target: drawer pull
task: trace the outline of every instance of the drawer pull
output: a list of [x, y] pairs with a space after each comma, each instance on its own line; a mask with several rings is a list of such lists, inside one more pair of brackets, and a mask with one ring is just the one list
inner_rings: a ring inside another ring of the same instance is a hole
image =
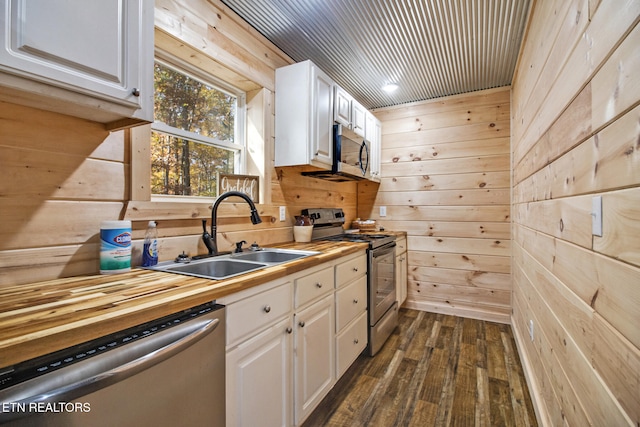
[[360, 341], [356, 338], [355, 340], [354, 338], [354, 344], [358, 344], [359, 342]]
[[355, 304], [359, 303], [358, 302], [358, 299], [354, 299], [353, 302]]
[[287, 334], [291, 334], [293, 330], [292, 329], [291, 327], [287, 327], [286, 330]]
[[322, 286], [322, 283], [318, 282], [317, 284], [316, 282], [316, 287], [318, 288], [322, 288], [323, 284]]
[[305, 322], [304, 321], [300, 321], [299, 324], [300, 327], [304, 327], [305, 326]]
[[270, 305], [266, 305], [264, 308], [264, 312], [267, 313], [268, 313], [272, 310], [271, 309]]

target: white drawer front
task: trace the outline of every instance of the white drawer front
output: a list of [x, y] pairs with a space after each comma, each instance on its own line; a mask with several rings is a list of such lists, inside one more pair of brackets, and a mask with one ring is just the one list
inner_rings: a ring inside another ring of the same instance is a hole
[[364, 276], [344, 288], [336, 292], [336, 333], [341, 330], [356, 317], [367, 308], [367, 287], [366, 276]]
[[365, 311], [346, 329], [337, 336], [336, 351], [337, 361], [336, 366], [337, 372], [337, 379], [348, 369], [358, 356], [365, 348], [367, 344], [367, 316]]
[[296, 279], [295, 284], [296, 291], [295, 298], [295, 306], [299, 307], [333, 290], [334, 286], [333, 279], [333, 268], [330, 267], [300, 278]]
[[283, 285], [234, 303], [227, 306], [227, 345], [233, 345], [240, 339], [260, 329], [266, 328], [272, 323], [291, 312], [292, 308], [292, 287], [290, 281]]
[[366, 254], [362, 254], [362, 255], [344, 262], [336, 266], [336, 287], [338, 288], [352, 281], [360, 276], [365, 275], [367, 270], [367, 259]]

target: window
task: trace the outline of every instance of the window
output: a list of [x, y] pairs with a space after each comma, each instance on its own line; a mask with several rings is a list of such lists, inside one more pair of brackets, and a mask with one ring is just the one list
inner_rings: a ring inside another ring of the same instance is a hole
[[224, 89], [192, 73], [182, 71], [165, 62], [157, 61], [154, 68], [155, 95], [154, 106], [154, 119], [151, 136], [151, 192], [153, 196], [159, 195], [217, 197], [217, 173], [242, 173], [244, 146], [243, 136], [244, 116], [244, 94]]

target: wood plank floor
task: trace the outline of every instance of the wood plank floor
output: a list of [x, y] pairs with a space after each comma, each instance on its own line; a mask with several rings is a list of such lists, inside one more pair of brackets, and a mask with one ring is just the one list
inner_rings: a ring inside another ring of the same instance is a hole
[[398, 327], [380, 352], [374, 358], [362, 354], [306, 421], [302, 427], [323, 426], [503, 426], [538, 426], [510, 326], [501, 324], [405, 309], [401, 309]]

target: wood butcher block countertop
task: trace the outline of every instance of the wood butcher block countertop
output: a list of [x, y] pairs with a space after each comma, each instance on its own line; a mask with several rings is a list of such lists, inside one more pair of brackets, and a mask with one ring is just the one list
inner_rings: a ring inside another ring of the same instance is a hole
[[367, 244], [361, 243], [319, 241], [308, 243], [289, 243], [275, 246], [292, 249], [318, 251], [320, 254], [223, 280], [214, 280], [156, 271], [134, 269], [129, 273], [64, 278], [37, 283], [0, 288], [0, 368], [40, 356], [159, 318], [308, 268], [366, 249]]

